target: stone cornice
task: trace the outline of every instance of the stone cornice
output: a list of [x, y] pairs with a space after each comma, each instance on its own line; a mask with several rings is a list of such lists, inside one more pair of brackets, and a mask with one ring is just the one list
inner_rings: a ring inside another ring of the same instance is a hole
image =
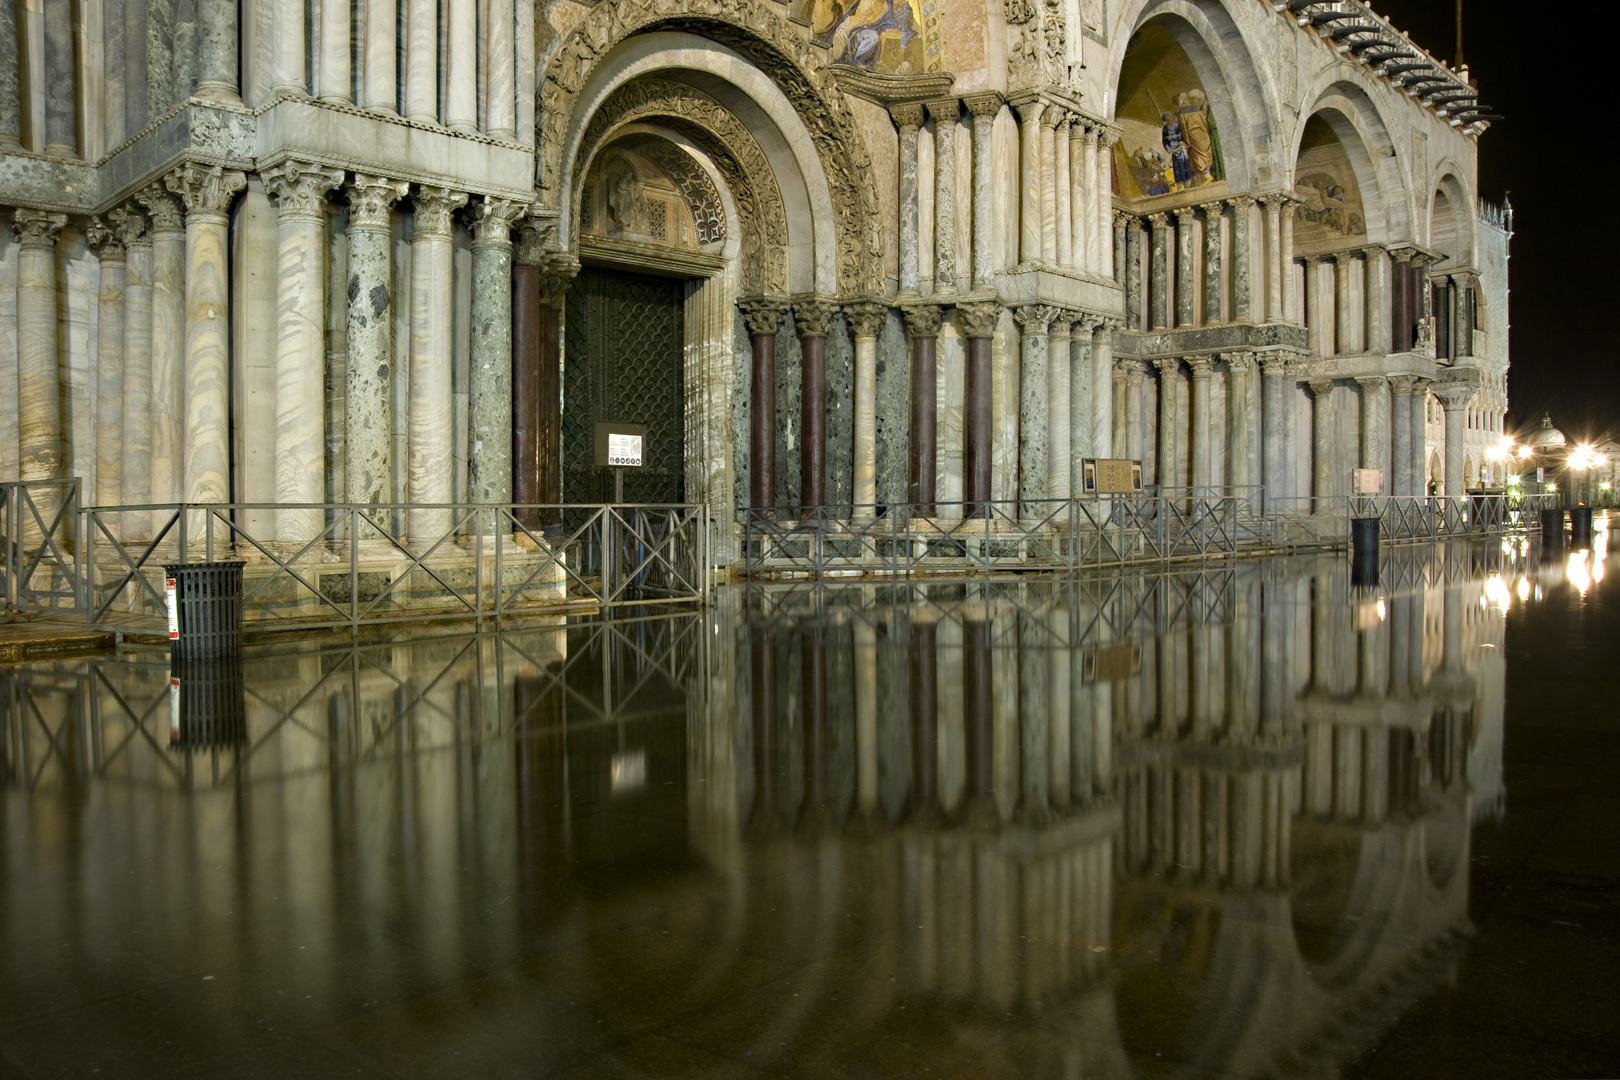
[[842, 64], [831, 64], [826, 69], [828, 77], [844, 92], [887, 108], [902, 104], [925, 104], [932, 100], [944, 98], [950, 94], [955, 80], [954, 74], [946, 72], [906, 75], [885, 75]]
[[618, 240], [585, 234], [580, 238], [579, 253], [594, 264], [637, 273], [688, 279], [713, 276], [724, 268], [726, 260], [720, 256], [680, 249], [658, 244]]

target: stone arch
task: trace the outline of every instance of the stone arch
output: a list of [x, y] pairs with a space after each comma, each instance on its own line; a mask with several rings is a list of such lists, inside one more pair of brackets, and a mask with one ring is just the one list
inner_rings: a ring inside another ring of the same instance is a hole
[[1244, 34], [1222, 0], [1128, 0], [1114, 25], [1113, 45], [1106, 81], [1105, 115], [1114, 118], [1119, 84], [1129, 44], [1138, 29], [1149, 21], [1160, 20], [1196, 68], [1220, 128], [1231, 135], [1221, 140], [1228, 182], [1232, 191], [1268, 186], [1282, 174], [1273, 166], [1264, 167], [1252, 148], [1259, 142], [1275, 148], [1281, 128], [1276, 96]]
[[584, 133], [568, 199], [575, 212], [569, 215], [570, 231], [566, 239], [570, 246], [577, 245], [579, 222], [577, 210], [583, 184], [593, 158], [627, 125], [653, 120], [682, 132], [705, 152], [725, 179], [738, 210], [741, 250], [740, 287], [742, 291], [784, 293], [788, 288], [787, 246], [788, 224], [781, 193], [766, 157], [747, 127], [716, 101], [681, 82], [646, 78], [622, 85], [597, 109]]
[[1444, 257], [1435, 265], [1439, 270], [1474, 266], [1476, 218], [1472, 193], [1462, 178], [1466, 173], [1454, 162], [1446, 158], [1438, 163], [1430, 180], [1427, 209], [1427, 245]]
[[1370, 242], [1387, 244], [1415, 239], [1410, 190], [1400, 166], [1395, 143], [1378, 102], [1383, 90], [1360, 68], [1343, 62], [1320, 75], [1304, 100], [1308, 102], [1292, 135], [1289, 159], [1290, 174], [1298, 159], [1307, 122], [1319, 115], [1343, 144], [1363, 196], [1368, 238]]
[[820, 75], [812, 71], [825, 63], [777, 8], [757, 0], [624, 0], [591, 7], [554, 53], [542, 78], [539, 186], [546, 201], [562, 203], [571, 166], [569, 147], [590, 118], [580, 115], [583, 90], [611, 64], [614, 50], [632, 36], [662, 31], [683, 32], [724, 46], [734, 55], [731, 64], [716, 64], [711, 74], [725, 80], [737, 73], [736, 61], [762, 72], [788, 101], [796, 117], [797, 131], [813, 146], [830, 206], [838, 208], [832, 226], [838, 248], [832, 274], [818, 273], [814, 285], [852, 294], [881, 292], [882, 220], [870, 157], [847, 105], [838, 95], [822, 92]]

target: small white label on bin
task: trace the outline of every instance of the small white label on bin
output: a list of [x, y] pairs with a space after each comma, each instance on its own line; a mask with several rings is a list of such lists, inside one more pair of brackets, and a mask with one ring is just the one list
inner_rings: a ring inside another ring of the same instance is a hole
[[173, 641], [178, 639], [178, 613], [176, 589], [176, 579], [169, 576], [166, 580], [166, 597], [168, 620], [169, 639]]
[[170, 683], [170, 744], [176, 744], [180, 741], [181, 691], [181, 680], [177, 677], [171, 676]]

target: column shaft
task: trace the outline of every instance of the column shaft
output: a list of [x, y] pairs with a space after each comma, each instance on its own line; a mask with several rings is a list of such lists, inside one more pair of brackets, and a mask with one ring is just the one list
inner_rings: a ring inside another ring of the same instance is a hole
[[955, 140], [960, 108], [955, 99], [930, 104], [929, 109], [935, 120], [935, 225], [934, 248], [934, 293], [953, 293], [957, 291], [956, 145]]
[[1333, 350], [1335, 355], [1347, 354], [1356, 351], [1352, 304], [1352, 257], [1347, 253], [1340, 253], [1332, 258], [1331, 263], [1333, 267], [1334, 325], [1335, 336]]
[[1219, 202], [1204, 204], [1203, 299], [1203, 324], [1208, 325], [1223, 322], [1222, 285], [1222, 208]]
[[1232, 201], [1231, 234], [1232, 259], [1230, 272], [1231, 280], [1231, 320], [1237, 322], [1256, 322], [1252, 308], [1250, 271], [1251, 265], [1251, 226], [1253, 202], [1251, 197], [1245, 196]]
[[1088, 247], [1089, 237], [1095, 221], [1094, 196], [1094, 164], [1086, 141], [1090, 128], [1083, 120], [1076, 118], [1068, 130], [1069, 177], [1071, 190], [1070, 201], [1070, 250], [1073, 267], [1090, 273], [1095, 271]]
[[1048, 434], [1048, 478], [1046, 498], [1056, 500], [1069, 498], [1071, 493], [1071, 440], [1073, 436], [1072, 400], [1073, 388], [1070, 351], [1071, 320], [1060, 316], [1051, 325], [1048, 332], [1048, 374], [1046, 427]]
[[408, 5], [406, 33], [407, 43], [404, 70], [405, 86], [404, 103], [406, 118], [420, 122], [437, 123], [438, 76], [438, 0], [401, 0]]
[[1101, 239], [1110, 221], [1113, 207], [1110, 190], [1102, 185], [1105, 177], [1111, 176], [1111, 167], [1107, 159], [1118, 135], [1105, 129], [1099, 132], [1094, 154], [1096, 183], [1092, 184], [1092, 190], [1096, 192], [1095, 225], [1091, 232], [1091, 243], [1094, 254], [1094, 264], [1100, 276], [1113, 277], [1115, 273], [1111, 249]]
[[77, 83], [74, 56], [74, 5], [72, 0], [43, 0], [44, 26], [44, 154], [56, 156], [76, 156], [78, 149], [75, 90]]
[[0, 5], [0, 81], [9, 81], [4, 92], [0, 92], [0, 150], [13, 150], [21, 148], [22, 122], [22, 65], [15, 5]]
[[[1067, 357], [1062, 358], [1070, 368], [1068, 435], [1070, 446], [1068, 462], [1070, 493], [1077, 497], [1082, 494], [1082, 461], [1094, 455], [1095, 431], [1094, 405], [1099, 397], [1111, 400], [1112, 386], [1106, 371], [1098, 391], [1097, 373], [1093, 367], [1095, 351], [1094, 331], [1100, 320], [1090, 316], [1084, 316], [1072, 323]], [[1111, 407], [1107, 419], [1111, 421]]]
[[1252, 353], [1238, 352], [1226, 354], [1228, 369], [1226, 380], [1227, 398], [1227, 432], [1226, 477], [1229, 490], [1234, 494], [1255, 483], [1251, 468], [1253, 449], [1253, 429], [1255, 417], [1253, 406], [1253, 378], [1254, 362]]
[[[152, 244], [149, 236], [144, 235], [145, 221], [138, 213], [120, 210], [112, 213], [126, 244], [126, 276], [124, 292], [124, 324], [123, 448], [121, 501], [128, 505], [151, 502], [152, 438], [151, 416], [153, 265]], [[143, 532], [132, 524], [131, 539]]]
[[1113, 457], [1119, 450], [1114, 437], [1113, 397], [1111, 391], [1113, 383], [1113, 338], [1116, 322], [1107, 320], [1095, 329], [1092, 346], [1092, 437], [1091, 456], [1102, 458]]
[[999, 320], [1001, 308], [998, 302], [982, 302], [958, 307], [962, 329], [967, 339], [964, 404], [964, 439], [963, 472], [964, 516], [984, 515], [992, 489], [991, 457], [993, 441], [992, 390], [992, 338]]
[[[494, 504], [511, 503], [513, 496], [512, 449], [512, 252], [511, 227], [523, 208], [512, 201], [483, 196], [474, 206], [474, 235], [472, 244], [471, 363], [469, 375], [469, 416], [468, 495], [472, 502]], [[485, 533], [496, 520], [491, 516], [485, 519]]]
[[[513, 502], [520, 505], [545, 502], [542, 478], [543, 401], [541, 372], [543, 323], [541, 309], [541, 244], [530, 229], [515, 257], [512, 272], [512, 354]], [[519, 523], [534, 530], [542, 524], [540, 512], [519, 510], [517, 514]]]
[[831, 317], [836, 309], [829, 302], [809, 301], [798, 304], [795, 309], [795, 326], [800, 336], [802, 361], [801, 366], [800, 501], [805, 508], [825, 505], [827, 384], [825, 365], [825, 345]]
[[898, 287], [901, 295], [916, 295], [919, 290], [920, 241], [919, 134], [923, 116], [922, 105], [909, 104], [894, 107], [891, 112], [899, 131], [898, 195], [899, 201], [899, 274]]
[[477, 92], [478, 86], [476, 0], [445, 0], [446, 77], [444, 96], [444, 125], [456, 131], [474, 134], [478, 128]]
[[[409, 502], [420, 504], [449, 503], [454, 494], [452, 347], [453, 312], [451, 214], [467, 201], [467, 195], [440, 187], [420, 189], [413, 198], [415, 219], [411, 251], [411, 336], [410, 351], [408, 483]], [[411, 545], [421, 551], [441, 541], [451, 529], [451, 510], [414, 509], [408, 513], [407, 534]]]
[[[238, 60], [238, 0], [199, 0], [198, 39], [199, 80], [197, 90], [198, 96], [228, 103], [240, 103]], [[125, 0], [133, 4], [139, 0]]]
[[785, 310], [783, 305], [767, 300], [759, 300], [742, 305], [751, 336], [752, 354], [750, 378], [750, 508], [761, 511], [775, 506], [775, 450], [776, 438], [774, 353], [775, 337]]
[[972, 286], [974, 290], [994, 288], [993, 254], [994, 250], [994, 183], [992, 133], [994, 117], [999, 108], [999, 99], [989, 95], [967, 99], [966, 103], [973, 117], [972, 207]]
[[56, 479], [62, 475], [63, 452], [61, 430], [58, 342], [58, 308], [55, 245], [67, 215], [23, 209], [14, 211], [14, 229], [20, 242], [17, 263], [17, 340], [19, 476], [22, 480]]
[[334, 103], [351, 104], [353, 91], [351, 64], [351, 0], [311, 0], [319, 5], [320, 28], [318, 61], [315, 90], [320, 100]]
[[1017, 309], [1016, 316], [1022, 330], [1020, 375], [1018, 495], [1025, 516], [1039, 512], [1033, 504], [1048, 498], [1049, 444], [1047, 398], [1050, 391], [1047, 330], [1057, 311], [1043, 305], [1027, 305]]
[[407, 192], [407, 184], [359, 174], [348, 190], [350, 213], [348, 229], [345, 416], [344, 463], [345, 499], [355, 503], [391, 503], [393, 474], [392, 386], [394, 373], [391, 206]]
[[1287, 265], [1282, 255], [1281, 234], [1281, 203], [1273, 199], [1265, 201], [1266, 223], [1266, 322], [1276, 322], [1283, 318], [1283, 298], [1285, 290], [1292, 288], [1284, 275]]
[[307, 94], [305, 50], [306, 43], [305, 0], [278, 0], [266, 24], [272, 37], [271, 48], [272, 73], [270, 90], [272, 94], [283, 93], [301, 96]]
[[1295, 309], [1295, 291], [1292, 284], [1293, 262], [1293, 214], [1290, 206], [1284, 205], [1281, 211], [1279, 251], [1281, 261], [1280, 272], [1283, 289], [1282, 300], [1282, 317], [1285, 322], [1298, 323], [1298, 314]]
[[1444, 495], [1453, 500], [1463, 497], [1465, 493], [1465, 473], [1464, 468], [1467, 398], [1449, 394], [1442, 399], [1445, 420]]
[[1193, 243], [1196, 217], [1192, 207], [1176, 211], [1176, 239], [1175, 298], [1176, 324], [1179, 328], [1196, 325], [1195, 304], [1197, 293], [1196, 249]]
[[1056, 126], [1062, 114], [1060, 110], [1049, 108], [1038, 128], [1040, 141], [1041, 247], [1042, 258], [1049, 264], [1055, 262], [1057, 257], [1057, 224], [1058, 220], [1055, 152], [1056, 144]]
[[1287, 488], [1285, 455], [1287, 426], [1286, 419], [1286, 390], [1284, 380], [1285, 364], [1280, 360], [1267, 358], [1261, 361], [1263, 396], [1262, 431], [1262, 447], [1263, 481], [1268, 508], [1276, 509], [1278, 505], [1276, 501], [1292, 494]]
[[1388, 252], [1380, 247], [1371, 247], [1365, 250], [1366, 264], [1366, 282], [1365, 299], [1367, 335], [1366, 350], [1382, 356], [1392, 352], [1390, 287], [1391, 283], [1391, 265]]
[[114, 232], [95, 222], [87, 237], [100, 248], [100, 278], [98, 294], [98, 331], [96, 377], [96, 486], [93, 494], [96, 504], [104, 506], [117, 504], [122, 498], [124, 363], [124, 310], [127, 262], [124, 248]]
[[[1309, 385], [1314, 397], [1313, 418], [1313, 461], [1312, 494], [1319, 499], [1325, 499], [1335, 494], [1336, 487], [1333, 464], [1332, 413], [1331, 404], [1334, 385], [1331, 380], [1312, 380]], [[1316, 513], [1328, 513], [1329, 507], [1324, 503], [1318, 503], [1313, 508]]]
[[937, 399], [938, 391], [937, 336], [943, 313], [940, 308], [930, 305], [919, 305], [906, 309], [905, 315], [911, 342], [911, 360], [908, 501], [912, 503], [914, 516], [931, 517], [935, 515], [937, 464]]
[[398, 70], [397, 47], [398, 23], [398, 0], [364, 0], [364, 19], [365, 33], [360, 107], [389, 115], [398, 112]]
[[1148, 285], [1150, 311], [1150, 328], [1155, 329], [1165, 329], [1169, 327], [1171, 309], [1168, 291], [1170, 285], [1167, 246], [1167, 217], [1161, 213], [1148, 216], [1151, 227], [1151, 262], [1150, 279]]
[[1307, 256], [1304, 261], [1304, 320], [1306, 331], [1307, 351], [1310, 355], [1319, 357], [1329, 355], [1331, 336], [1331, 329], [1324, 340], [1320, 292], [1318, 288], [1319, 278], [1317, 260], [1313, 257]]
[[1411, 471], [1413, 488], [1412, 495], [1427, 495], [1428, 467], [1427, 424], [1428, 381], [1418, 380], [1415, 385], [1410, 404], [1411, 453], [1412, 457]]
[[1055, 259], [1059, 266], [1072, 269], [1076, 264], [1073, 242], [1073, 197], [1071, 141], [1068, 134], [1071, 119], [1066, 116], [1054, 124], [1051, 161], [1053, 166], [1054, 220]]
[[494, 136], [510, 139], [516, 138], [516, 99], [515, 8], [511, 0], [482, 0], [481, 26], [485, 29], [485, 131]]
[[1127, 458], [1141, 462], [1144, 458], [1144, 386], [1146, 375], [1145, 366], [1141, 363], [1131, 363], [1126, 373], [1126, 404]]
[[186, 246], [182, 212], [176, 200], [156, 184], [136, 195], [150, 215], [152, 244], [152, 296], [150, 325], [151, 449], [151, 500], [159, 503], [178, 502], [184, 498], [182, 464], [185, 350], [185, 275]]
[[1144, 304], [1143, 251], [1145, 236], [1138, 220], [1130, 217], [1127, 234], [1127, 257], [1125, 277], [1126, 311], [1126, 325], [1133, 330], [1145, 329], [1146, 304]]
[[1179, 426], [1178, 408], [1180, 373], [1180, 360], [1168, 359], [1155, 362], [1160, 373], [1157, 478], [1161, 488], [1178, 487], [1179, 445]]
[[1042, 204], [1042, 182], [1043, 170], [1041, 121], [1046, 105], [1039, 100], [1018, 106], [1021, 151], [1019, 264], [1028, 264], [1041, 260], [1043, 251]]
[[1416, 494], [1412, 483], [1411, 385], [1411, 379], [1407, 376], [1397, 376], [1390, 380], [1393, 389], [1392, 428], [1392, 473], [1391, 494], [1398, 496], [1408, 496]]
[[1213, 494], [1209, 489], [1213, 481], [1210, 407], [1212, 359], [1200, 357], [1188, 360], [1192, 375], [1191, 384], [1190, 418], [1192, 431], [1190, 480], [1191, 486], [1201, 494]]
[[846, 306], [845, 311], [855, 342], [854, 372], [853, 461], [853, 499], [859, 514], [871, 514], [876, 503], [876, 340], [887, 313], [886, 307], [880, 303], [866, 302]]

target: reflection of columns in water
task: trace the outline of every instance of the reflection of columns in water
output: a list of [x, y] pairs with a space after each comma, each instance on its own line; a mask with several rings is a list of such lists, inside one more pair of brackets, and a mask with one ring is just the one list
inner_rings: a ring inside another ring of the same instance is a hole
[[910, 628], [910, 646], [908, 651], [909, 697], [912, 760], [911, 769], [911, 816], [932, 817], [938, 810], [938, 710], [936, 652], [936, 623], [914, 616]]
[[859, 812], [868, 819], [875, 820], [879, 812], [879, 764], [877, 690], [877, 651], [875, 630], [870, 623], [858, 622], [854, 628], [854, 704], [857, 757], [856, 801]]
[[777, 767], [775, 759], [776, 692], [774, 636], [770, 631], [761, 630], [752, 633], [750, 643], [750, 692], [754, 762], [754, 804], [751, 816], [754, 821], [768, 821], [776, 816], [776, 779]]
[[813, 617], [804, 622], [801, 628], [801, 696], [803, 720], [804, 774], [807, 809], [815, 814], [828, 813], [827, 653], [823, 620]]
[[966, 772], [966, 796], [963, 807], [972, 815], [994, 817], [993, 784], [993, 679], [991, 669], [991, 624], [980, 619], [964, 619], [962, 623], [962, 663]]
[[1020, 818], [1027, 823], [1043, 823], [1051, 816], [1048, 802], [1051, 748], [1050, 741], [1049, 692], [1050, 650], [1046, 648], [1045, 635], [1034, 615], [1020, 615], [1016, 626], [1020, 691], [1017, 715], [1020, 739], [1020, 773], [1022, 781], [1019, 806]]

